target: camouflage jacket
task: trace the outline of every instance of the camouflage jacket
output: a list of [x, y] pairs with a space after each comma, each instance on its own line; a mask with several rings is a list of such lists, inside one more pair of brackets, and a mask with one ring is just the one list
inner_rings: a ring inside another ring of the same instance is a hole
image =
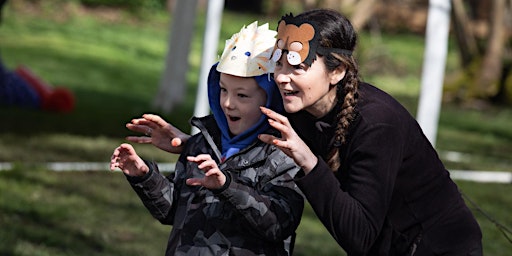
[[[191, 122], [200, 129], [201, 133], [195, 135], [188, 140], [186, 147], [176, 164], [175, 172], [166, 177], [159, 173], [156, 164], [150, 163], [151, 171], [144, 177], [137, 179], [129, 178], [130, 183], [152, 215], [162, 223], [172, 225], [172, 230], [169, 238], [166, 255], [289, 255], [293, 249], [293, 239], [303, 211], [304, 197], [293, 181], [293, 178], [299, 169], [290, 158], [274, 146], [258, 141], [225, 160], [223, 163], [219, 163], [220, 133], [212, 116], [201, 118], [193, 118]], [[218, 190], [211, 190], [201, 187], [185, 185], [185, 180], [194, 175], [202, 174], [195, 163], [189, 163], [185, 156], [209, 153], [217, 162], [221, 170], [226, 174], [228, 181], [224, 187]]]

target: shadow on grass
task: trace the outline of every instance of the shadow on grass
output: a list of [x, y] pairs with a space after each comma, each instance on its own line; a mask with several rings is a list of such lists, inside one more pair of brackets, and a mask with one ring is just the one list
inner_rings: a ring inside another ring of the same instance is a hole
[[[135, 194], [129, 187], [122, 175], [102, 173], [52, 173], [41, 170], [16, 169], [12, 171], [0, 173], [1, 181], [2, 198], [0, 202], [0, 223], [2, 227], [0, 231], [0, 254], [5, 255], [151, 255], [162, 254], [165, 247], [165, 242], [169, 229], [158, 224], [141, 204]], [[154, 240], [153, 244], [143, 245], [150, 240]], [[100, 180], [98, 187], [90, 188]], [[131, 248], [138, 242], [139, 248]], [[154, 246], [153, 251], [149, 250], [149, 246]], [[145, 236], [140, 237], [143, 229]]]

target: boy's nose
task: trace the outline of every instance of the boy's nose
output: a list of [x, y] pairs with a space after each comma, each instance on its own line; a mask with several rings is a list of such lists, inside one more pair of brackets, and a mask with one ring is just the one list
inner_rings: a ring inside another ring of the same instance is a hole
[[226, 97], [223, 102], [224, 107], [228, 108], [232, 107], [232, 106], [231, 102], [230, 97]]

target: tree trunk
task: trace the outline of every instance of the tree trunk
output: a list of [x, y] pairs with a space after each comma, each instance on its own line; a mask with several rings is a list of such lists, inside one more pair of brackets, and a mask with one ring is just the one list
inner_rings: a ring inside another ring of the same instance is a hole
[[316, 8], [319, 4], [317, 0], [301, 0], [302, 6], [304, 11], [305, 10], [310, 10]]
[[282, 15], [284, 0], [269, 0], [271, 1], [267, 1], [270, 6], [268, 10], [268, 15], [271, 17], [279, 17]]
[[340, 10], [340, 8], [342, 0], [323, 0], [323, 5], [322, 7], [336, 10]]
[[194, 25], [196, 14], [196, 8], [198, 0], [177, 0], [175, 8], [173, 11], [173, 19], [171, 23], [171, 27], [169, 33], [169, 41], [168, 50], [165, 63], [165, 67], [160, 81], [160, 85], [157, 93], [153, 101], [153, 106], [157, 109], [161, 110], [166, 113], [169, 113], [175, 105], [181, 103], [185, 93], [186, 83], [186, 76], [189, 66], [188, 57], [194, 29]]
[[378, 4], [376, 0], [360, 0], [356, 5], [352, 16], [351, 19], [352, 24], [356, 30], [357, 31], [361, 30], [363, 28], [373, 15], [376, 9]]
[[505, 0], [494, 0], [492, 11], [493, 13], [491, 21], [491, 27], [489, 39], [486, 52], [482, 62], [478, 79], [474, 89], [477, 97], [487, 99], [494, 97], [499, 91], [500, 81], [503, 68], [503, 61], [502, 57], [505, 44], [505, 10], [506, 12]]
[[461, 60], [461, 66], [466, 69], [474, 59], [475, 56], [478, 56], [478, 52], [477, 45], [474, 35], [471, 28], [471, 23], [468, 17], [462, 0], [452, 0], [453, 8], [453, 28], [455, 33]]

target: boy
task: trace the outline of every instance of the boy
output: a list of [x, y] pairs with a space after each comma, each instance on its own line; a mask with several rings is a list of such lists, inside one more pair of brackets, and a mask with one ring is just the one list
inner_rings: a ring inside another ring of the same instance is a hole
[[274, 66], [269, 60], [275, 41], [275, 31], [268, 30], [268, 23], [259, 27], [255, 21], [227, 41], [219, 63], [212, 66], [208, 80], [208, 95], [212, 115], [200, 118], [194, 117], [190, 122], [201, 131], [188, 140], [176, 166], [175, 172], [166, 178], [160, 174], [156, 164], [142, 160], [130, 144], [123, 144], [114, 150], [111, 160], [111, 169], [120, 168], [144, 204], [156, 219], [165, 224], [173, 225], [165, 255], [288, 255], [292, 253], [295, 230], [299, 224], [304, 204], [302, 195], [292, 180], [299, 169], [292, 160], [274, 146], [264, 143], [257, 139], [258, 134], [273, 132], [259, 107], [263, 106], [282, 111], [282, 99], [270, 75]]

